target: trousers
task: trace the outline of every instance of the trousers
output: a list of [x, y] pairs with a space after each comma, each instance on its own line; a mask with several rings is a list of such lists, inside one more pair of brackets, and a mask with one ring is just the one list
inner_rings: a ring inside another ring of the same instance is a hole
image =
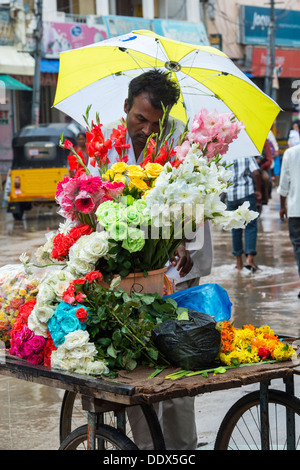
[[[257, 219], [254, 219], [246, 225], [245, 229], [232, 229], [232, 255], [237, 256], [242, 255], [243, 253], [247, 254], [256, 255], [257, 229]], [[252, 194], [244, 198], [233, 201], [227, 201], [227, 210], [235, 210], [246, 201], [249, 201], [250, 205], [249, 209], [255, 211], [257, 210], [255, 194]], [[243, 244], [243, 234], [245, 239]]]
[[288, 219], [289, 233], [290, 239], [293, 246], [294, 254], [296, 262], [298, 269], [299, 275], [300, 277], [300, 217], [289, 217]]
[[[153, 405], [158, 417], [165, 441], [166, 450], [195, 450], [197, 446], [197, 433], [194, 408], [195, 402], [195, 397], [181, 397], [162, 401]], [[139, 406], [127, 407], [127, 413], [132, 430], [134, 441], [140, 450], [149, 450], [153, 449], [149, 430], [143, 414]], [[200, 278], [196, 278], [176, 284], [175, 289], [180, 290], [199, 285]]]

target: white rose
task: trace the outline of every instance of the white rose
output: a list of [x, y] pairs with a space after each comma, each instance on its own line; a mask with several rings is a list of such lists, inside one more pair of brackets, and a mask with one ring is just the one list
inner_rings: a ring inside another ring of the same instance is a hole
[[28, 318], [28, 328], [32, 331], [37, 335], [47, 338], [47, 335], [48, 329], [46, 324], [39, 321], [35, 314], [34, 310], [33, 310]]
[[38, 291], [37, 298], [38, 300], [43, 302], [44, 303], [51, 303], [56, 300], [56, 295], [51, 285], [44, 281], [39, 285], [39, 293]]
[[41, 323], [45, 323], [46, 324], [51, 317], [52, 317], [55, 310], [55, 307], [52, 307], [46, 304], [41, 303], [37, 303], [34, 308], [35, 314], [37, 318]]
[[77, 259], [73, 259], [69, 261], [68, 260], [67, 267], [68, 271], [69, 271], [76, 276], [79, 276], [84, 275], [94, 270], [95, 266], [95, 264], [89, 263], [79, 258]]
[[85, 249], [86, 253], [91, 255], [94, 259], [96, 261], [100, 258], [106, 256], [109, 250], [110, 246], [108, 239], [109, 234], [106, 232], [94, 232], [90, 235], [89, 239], [89, 243], [86, 247]]
[[109, 372], [109, 370], [105, 363], [106, 362], [100, 361], [90, 361], [92, 362], [88, 362], [86, 369], [86, 373], [90, 375], [97, 375], [108, 374]]
[[68, 281], [60, 281], [55, 285], [53, 286], [58, 300], [62, 300], [62, 296], [64, 292], [69, 286], [70, 282]]
[[89, 340], [89, 333], [86, 331], [80, 329], [73, 332], [67, 334], [65, 337], [64, 345], [65, 349], [70, 350], [76, 348], [80, 348], [88, 344]]

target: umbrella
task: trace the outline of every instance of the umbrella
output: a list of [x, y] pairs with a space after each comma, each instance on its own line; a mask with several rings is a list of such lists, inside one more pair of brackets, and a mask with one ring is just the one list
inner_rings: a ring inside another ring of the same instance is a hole
[[147, 30], [138, 30], [81, 48], [61, 53], [59, 57], [59, 72], [54, 107], [64, 112], [80, 124], [85, 125], [83, 118], [88, 105], [92, 105], [89, 118], [95, 120], [96, 111], [99, 115], [101, 124], [105, 124], [120, 119], [124, 114], [123, 105], [128, 92], [128, 85], [132, 78], [153, 68], [169, 71], [172, 79], [177, 80], [181, 90], [180, 101], [173, 107], [171, 115], [184, 121], [191, 120], [203, 107], [210, 111], [233, 112], [239, 120], [243, 121], [245, 128], [230, 146], [228, 157], [253, 156], [261, 154], [268, 133], [280, 109], [278, 105], [258, 88], [225, 54], [216, 48], [185, 43], [169, 39]]

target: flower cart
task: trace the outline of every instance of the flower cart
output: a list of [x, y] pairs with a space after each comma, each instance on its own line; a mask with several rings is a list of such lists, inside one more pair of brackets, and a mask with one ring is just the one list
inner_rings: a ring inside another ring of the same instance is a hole
[[[283, 410], [295, 418], [288, 421], [287, 445], [285, 437], [280, 443], [289, 449], [296, 448], [299, 436], [300, 400], [294, 396], [293, 383], [294, 374], [298, 374], [297, 366], [299, 362], [269, 363], [228, 369], [225, 373], [210, 374], [206, 378], [200, 374], [184, 377], [177, 380], [165, 379], [168, 374], [176, 372], [176, 368], [167, 369], [157, 377], [149, 377], [154, 370], [140, 366], [133, 372], [123, 372], [116, 380], [94, 377], [52, 369], [44, 366], [31, 364], [15, 357], [8, 356], [0, 362], [0, 374], [65, 390], [67, 395], [77, 395], [82, 397], [83, 406], [87, 413], [85, 425], [69, 433], [61, 443], [60, 449], [86, 448], [91, 449], [104, 448], [108, 449], [137, 450], [133, 442], [125, 433], [125, 422], [123, 416], [128, 406], [139, 405], [144, 407], [146, 416], [150, 417], [151, 430], [154, 450], [164, 450], [164, 443], [159, 424], [153, 418], [152, 405], [161, 400], [189, 395], [193, 396], [214, 391], [230, 389], [256, 383], [260, 385], [258, 391], [243, 397], [243, 403], [237, 402], [228, 414], [220, 428], [217, 439], [215, 450], [228, 448], [229, 440], [235, 429], [237, 417], [241, 416], [254, 406], [262, 409], [262, 427], [258, 426], [256, 448], [268, 449], [270, 445], [268, 437], [270, 428], [275, 433], [272, 410], [276, 406], [281, 406]], [[104, 414], [112, 410], [118, 415], [118, 428], [100, 424]], [[283, 379], [286, 384], [286, 392], [269, 389], [269, 382], [274, 379]], [[61, 416], [67, 429], [70, 418], [66, 411]], [[280, 422], [280, 429], [284, 431], [284, 424]], [[253, 447], [253, 441], [249, 442], [249, 446]]]
[[[228, 211], [220, 196], [230, 183], [231, 170], [222, 164], [222, 156], [244, 126], [233, 115], [212, 113], [203, 110], [194, 119], [191, 132], [185, 131], [178, 146], [174, 149], [166, 142], [159, 147], [159, 136], [151, 136], [145, 150], [144, 159], [140, 165], [127, 165], [126, 127], [124, 123], [114, 130], [110, 139], [104, 140], [99, 122], [88, 125], [87, 144], [91, 164], [99, 168], [99, 176], [92, 176], [82, 155], [77, 153], [69, 141], [61, 139], [61, 145], [70, 150], [70, 169], [76, 174], [59, 182], [56, 194], [59, 213], [65, 220], [55, 233], [48, 234], [47, 241], [32, 257], [25, 253], [20, 256], [27, 279], [21, 297], [9, 303], [19, 307], [7, 315], [9, 305], [0, 318], [0, 327], [9, 352], [0, 365], [0, 373], [66, 390], [61, 413], [61, 449], [74, 449], [86, 444], [89, 449], [113, 447], [128, 450], [138, 449], [126, 430], [125, 416], [127, 409], [136, 405], [140, 406], [148, 424], [154, 449], [164, 449], [164, 439], [152, 405], [169, 398], [188, 396], [260, 382], [260, 392], [236, 407], [226, 418], [217, 440], [217, 447], [226, 448], [239, 418], [258, 403], [262, 413], [259, 439], [263, 448], [268, 446], [268, 406], [275, 403], [288, 410], [288, 448], [295, 446], [290, 423], [291, 415], [299, 415], [299, 401], [293, 396], [292, 383], [296, 352], [289, 341], [283, 341], [267, 326], [257, 328], [248, 324], [238, 330], [229, 322], [230, 316], [221, 317], [219, 308], [211, 314], [199, 308], [193, 311], [175, 300], [171, 283], [165, 273], [166, 267], [182, 243], [197, 238], [197, 229], [208, 220], [226, 229], [241, 228], [258, 215], [244, 204], [235, 211]], [[73, 403], [76, 396], [80, 396], [87, 416], [82, 427], [72, 430]], [[275, 377], [287, 380], [288, 393], [283, 394], [268, 390], [268, 382]], [[114, 144], [119, 160], [109, 167], [108, 151]], [[110, 411], [116, 415], [116, 425], [107, 425], [104, 420]], [[38, 276], [38, 288], [33, 281]], [[192, 298], [190, 289], [185, 296]]]

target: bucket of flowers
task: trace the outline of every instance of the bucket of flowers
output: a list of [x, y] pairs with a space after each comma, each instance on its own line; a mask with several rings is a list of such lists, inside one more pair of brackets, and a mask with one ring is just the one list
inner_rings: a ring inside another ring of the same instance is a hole
[[[99, 168], [99, 176], [91, 175], [82, 155], [76, 153], [71, 143], [61, 138], [61, 145], [70, 150], [70, 169], [75, 172], [75, 177], [67, 177], [57, 185], [56, 199], [60, 214], [65, 219], [56, 232], [49, 235], [46, 243], [35, 252], [36, 264], [49, 268], [39, 286], [39, 292], [24, 321], [16, 321], [18, 330], [13, 332], [13, 338], [19, 340], [10, 346], [13, 354], [23, 357], [25, 344], [36, 336], [44, 338], [44, 347], [33, 360], [53, 367], [89, 374], [107, 374], [111, 369], [126, 368], [132, 370], [138, 362], [160, 364], [165, 360], [151, 342], [151, 330], [167, 318], [187, 318], [185, 310], [179, 309], [173, 298], [162, 298], [165, 266], [184, 239], [195, 237], [197, 227], [209, 220], [225, 229], [242, 228], [259, 214], [249, 210], [249, 205], [245, 203], [235, 211], [228, 211], [219, 197], [228, 188], [231, 170], [222, 164], [222, 156], [228, 149], [229, 144], [237, 137], [243, 126], [233, 115], [202, 110], [194, 119], [191, 130], [184, 132], [178, 146], [174, 148], [166, 142], [159, 146], [159, 135], [151, 136], [146, 145], [143, 162], [139, 165], [127, 165], [126, 123], [121, 123], [108, 140], [104, 139], [99, 120], [87, 126], [87, 145], [91, 164]], [[118, 162], [110, 166], [108, 151], [113, 145], [119, 154]], [[150, 287], [151, 272], [159, 276], [157, 283]], [[28, 271], [33, 263], [28, 258], [24, 264]], [[129, 285], [121, 284], [127, 280]]]

